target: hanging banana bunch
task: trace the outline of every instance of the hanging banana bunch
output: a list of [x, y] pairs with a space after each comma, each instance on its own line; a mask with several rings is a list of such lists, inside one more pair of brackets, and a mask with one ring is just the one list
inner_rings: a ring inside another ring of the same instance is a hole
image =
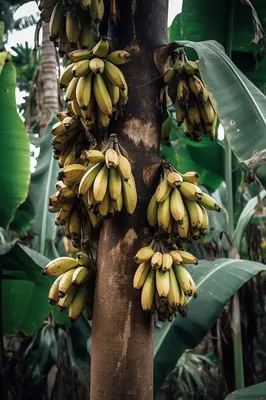
[[86, 318], [90, 320], [92, 319], [93, 301], [95, 282], [95, 261], [85, 253], [81, 252], [76, 254], [76, 259], [71, 257], [60, 257], [50, 262], [41, 272], [45, 275], [57, 277], [51, 286], [48, 296], [50, 305], [54, 305], [57, 304], [60, 311], [67, 309], [69, 309], [69, 318], [74, 321], [83, 313]]
[[160, 321], [171, 321], [178, 312], [182, 316], [186, 316], [188, 311], [188, 302], [187, 298], [190, 296], [196, 297], [196, 286], [190, 274], [183, 265], [186, 264], [197, 264], [198, 260], [191, 253], [174, 248], [169, 247], [168, 243], [165, 244], [160, 235], [155, 234], [153, 239], [149, 246], [144, 247], [139, 250], [133, 259], [138, 265], [137, 269], [134, 276], [133, 285], [134, 289], [141, 289], [141, 304], [143, 311], [148, 312], [157, 310]]
[[160, 182], [156, 190], [149, 203], [147, 211], [147, 219], [149, 224], [152, 228], [156, 228], [161, 232], [166, 232], [171, 235], [172, 240], [181, 246], [185, 243], [195, 240], [206, 234], [208, 229], [208, 215], [206, 209], [220, 211], [220, 207], [212, 197], [202, 191], [198, 185], [200, 177], [197, 172], [191, 171], [182, 174], [178, 171], [169, 163], [163, 160], [162, 164], [163, 170], [161, 175]]
[[60, 87], [66, 89], [65, 95], [66, 101], [71, 102], [72, 108], [76, 116], [80, 118], [82, 124], [85, 130], [89, 130], [95, 122], [99, 129], [107, 129], [112, 115], [120, 107], [126, 105], [128, 98], [128, 87], [124, 76], [119, 67], [120, 66], [130, 61], [130, 54], [124, 50], [119, 50], [109, 53], [110, 48], [109, 41], [103, 35], [90, 50], [86, 49], [75, 50], [69, 53], [69, 60], [62, 72], [59, 79]]
[[180, 127], [183, 124], [185, 135], [189, 137], [192, 140], [197, 142], [201, 140], [204, 134], [208, 135], [212, 139], [214, 139], [216, 130], [217, 119], [217, 115], [213, 107], [209, 97], [209, 94], [201, 78], [199, 67], [199, 61], [189, 61], [183, 51], [173, 52], [172, 64], [165, 72], [163, 76], [163, 84], [168, 87], [168, 94], [174, 104], [176, 113], [176, 119]]

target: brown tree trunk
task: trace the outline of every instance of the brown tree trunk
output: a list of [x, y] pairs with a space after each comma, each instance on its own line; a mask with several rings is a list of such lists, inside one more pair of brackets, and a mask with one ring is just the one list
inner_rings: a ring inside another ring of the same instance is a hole
[[132, 286], [133, 278], [136, 267], [132, 260], [135, 253], [144, 243], [150, 233], [147, 228], [146, 215], [147, 206], [155, 188], [153, 184], [147, 186], [143, 179], [143, 169], [158, 160], [158, 143], [160, 128], [160, 112], [156, 104], [160, 86], [159, 74], [153, 62], [153, 50], [167, 42], [167, 22], [168, 0], [155, 1], [151, 0], [120, 0], [118, 4], [120, 12], [120, 20], [117, 27], [111, 26], [109, 32], [117, 49], [127, 49], [132, 55], [132, 60], [123, 68], [129, 87], [129, 101], [124, 115], [113, 129], [121, 143], [129, 153], [133, 161], [133, 173], [135, 177], [138, 194], [138, 204], [134, 215], [130, 217], [124, 213], [104, 222], [99, 243], [97, 277], [92, 330], [91, 400], [153, 400], [153, 317], [142, 313], [140, 303], [140, 291], [135, 291]]
[[56, 50], [53, 43], [49, 39], [49, 23], [43, 23], [43, 29], [42, 50], [40, 70], [39, 72], [38, 89], [39, 121], [40, 135], [43, 135], [48, 121], [49, 121], [50, 117], [46, 110], [46, 106], [56, 114], [59, 110], [59, 97], [57, 76], [57, 72], [58, 66], [57, 59]]

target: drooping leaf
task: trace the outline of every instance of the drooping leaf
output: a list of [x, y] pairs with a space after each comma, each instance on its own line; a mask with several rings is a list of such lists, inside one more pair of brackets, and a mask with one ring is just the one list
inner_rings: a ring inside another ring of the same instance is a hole
[[155, 337], [154, 354], [155, 358], [154, 371], [155, 392], [156, 394], [168, 373], [175, 367], [178, 359], [186, 349], [194, 348], [202, 339], [206, 334], [222, 310], [224, 306], [243, 284], [261, 271], [266, 269], [266, 265], [246, 260], [224, 259], [218, 259], [212, 262], [201, 260], [198, 266], [190, 269], [192, 275], [197, 285], [198, 299], [189, 299], [189, 310], [188, 315], [185, 319], [179, 316], [171, 323], [165, 323], [160, 326], [155, 328]]
[[48, 210], [49, 197], [55, 190], [55, 185], [57, 178], [57, 174], [59, 169], [56, 161], [53, 157], [53, 153], [51, 143], [51, 127], [57, 120], [51, 115], [51, 119], [47, 126], [44, 136], [43, 136], [32, 141], [35, 146], [40, 147], [40, 153], [37, 162], [37, 166], [35, 171], [32, 175], [29, 195], [29, 199], [33, 206], [34, 207], [35, 215], [32, 225], [32, 232], [34, 237], [33, 248], [43, 254], [48, 255], [49, 249], [55, 236], [55, 214], [49, 213]]
[[0, 226], [6, 227], [12, 219], [16, 210], [22, 202], [26, 199], [29, 187], [30, 173], [30, 154], [29, 137], [17, 112], [15, 96], [16, 80], [16, 74], [14, 66], [9, 61], [4, 67], [0, 77], [0, 118], [1, 122], [0, 139], [0, 191], [2, 200], [0, 206]]
[[39, 328], [51, 309], [48, 303], [47, 297], [50, 285], [53, 281], [53, 278], [41, 275], [41, 269], [50, 261], [47, 258], [24, 246], [17, 243], [12, 243], [5, 245], [0, 245], [0, 261], [2, 273], [2, 312], [3, 328], [4, 334], [12, 334], [20, 331], [27, 335], [31, 335]]
[[263, 382], [258, 384], [247, 387], [243, 389], [237, 390], [229, 394], [225, 399], [226, 400], [262, 400], [265, 398], [266, 390], [266, 382]]
[[24, 203], [22, 203], [16, 211], [15, 215], [10, 225], [10, 229], [16, 232], [20, 235], [22, 236], [29, 230], [31, 226], [31, 222], [34, 216], [34, 211], [33, 206], [29, 200], [28, 198], [27, 198]]

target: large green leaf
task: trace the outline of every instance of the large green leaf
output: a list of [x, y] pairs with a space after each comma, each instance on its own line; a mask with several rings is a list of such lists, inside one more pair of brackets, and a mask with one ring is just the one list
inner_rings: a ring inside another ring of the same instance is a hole
[[15, 99], [16, 77], [15, 69], [11, 62], [4, 65], [0, 78], [0, 119], [1, 123], [0, 140], [0, 191], [1, 195], [0, 214], [0, 226], [6, 228], [12, 219], [16, 210], [21, 203], [26, 199], [29, 187], [30, 173], [30, 154], [29, 137], [17, 112]]
[[55, 214], [49, 213], [48, 210], [49, 197], [55, 190], [55, 185], [59, 168], [57, 162], [53, 157], [53, 152], [51, 144], [51, 127], [57, 120], [51, 113], [51, 119], [47, 126], [44, 136], [43, 136], [32, 141], [35, 146], [40, 147], [40, 153], [37, 162], [37, 166], [35, 171], [32, 175], [29, 195], [29, 199], [34, 208], [35, 216], [32, 225], [32, 232], [34, 237], [33, 248], [43, 254], [48, 255], [55, 235]]
[[19, 331], [27, 335], [31, 335], [39, 328], [51, 309], [48, 303], [47, 296], [50, 286], [53, 281], [53, 278], [41, 275], [41, 270], [49, 261], [49, 259], [30, 249], [17, 243], [13, 243], [5, 245], [0, 245], [0, 261], [2, 273], [2, 310], [3, 330], [4, 334], [12, 334]]
[[223, 259], [218, 259], [212, 262], [201, 260], [198, 266], [190, 269], [198, 288], [198, 299], [190, 299], [188, 316], [185, 319], [179, 316], [171, 323], [165, 323], [155, 329], [155, 339], [154, 352], [155, 360], [154, 371], [155, 393], [159, 389], [168, 373], [174, 368], [178, 359], [186, 349], [194, 348], [202, 339], [206, 334], [222, 310], [224, 306], [243, 284], [261, 271], [266, 269], [265, 265], [247, 260]]
[[[259, 164], [264, 158], [264, 154], [266, 147], [266, 98], [259, 89], [246, 78], [245, 76], [226, 55], [221, 45], [214, 41], [199, 42], [179, 41], [178, 45], [194, 49], [196, 51], [200, 61], [200, 71], [204, 82], [210, 94], [210, 97], [225, 131], [229, 143], [238, 160], [245, 163], [249, 168], [259, 166]], [[260, 179], [262, 184], [266, 186], [266, 167], [262, 166], [257, 170], [257, 174]]]
[[258, 384], [238, 390], [237, 390], [228, 395], [225, 399], [226, 400], [263, 400], [265, 399], [266, 391], [266, 382], [263, 382]]

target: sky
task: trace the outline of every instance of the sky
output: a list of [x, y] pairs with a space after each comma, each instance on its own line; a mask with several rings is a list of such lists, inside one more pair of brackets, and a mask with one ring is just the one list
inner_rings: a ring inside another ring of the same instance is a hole
[[[19, 32], [14, 32], [16, 31], [10, 33], [8, 38], [7, 49], [9, 50], [11, 46], [15, 46], [18, 43], [25, 43], [26, 40], [32, 48], [34, 45], [34, 35], [35, 27], [30, 27]], [[32, 1], [20, 7], [14, 15], [14, 19], [17, 19], [26, 15], [34, 14], [34, 13], [38, 12], [38, 8], [35, 1]], [[177, 14], [181, 12], [183, 0], [169, 0], [168, 26], [171, 26], [172, 21]]]

